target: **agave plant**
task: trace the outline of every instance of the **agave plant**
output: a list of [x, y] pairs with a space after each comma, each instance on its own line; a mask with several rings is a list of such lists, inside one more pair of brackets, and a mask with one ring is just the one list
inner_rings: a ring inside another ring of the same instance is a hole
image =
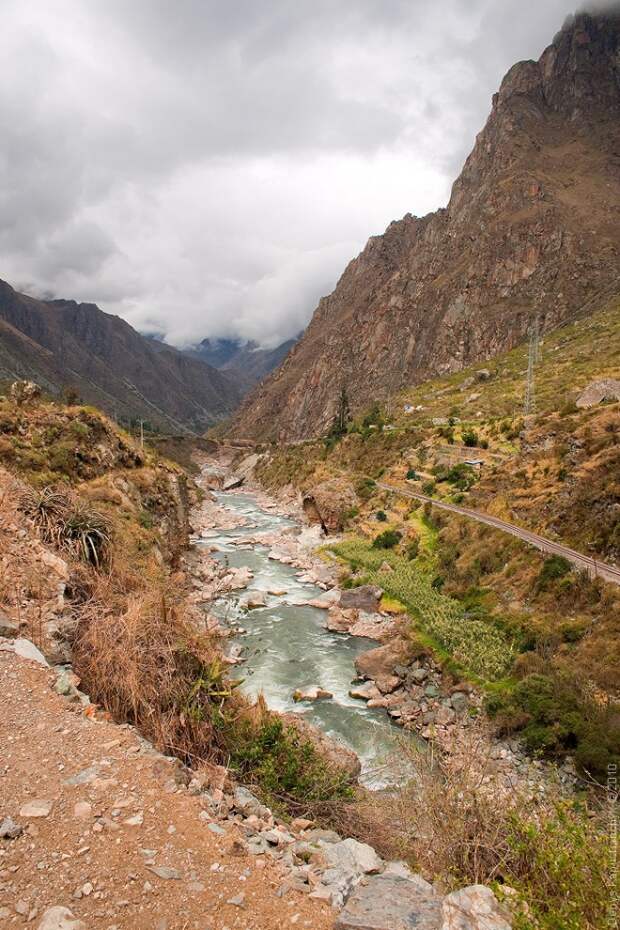
[[108, 555], [111, 535], [111, 529], [110, 524], [106, 517], [99, 512], [78, 501], [65, 513], [62, 522], [62, 538], [65, 545], [74, 551], [77, 556], [98, 567], [106, 560]]
[[29, 515], [38, 527], [45, 540], [60, 547], [62, 543], [62, 526], [63, 520], [70, 506], [70, 502], [67, 495], [50, 487], [39, 489], [30, 488], [23, 492], [19, 501], [20, 508]]
[[74, 500], [66, 494], [51, 487], [46, 487], [41, 490], [29, 489], [22, 494], [19, 504], [22, 510], [30, 516], [38, 527], [44, 539], [58, 547], [68, 549], [76, 556], [98, 567], [107, 559], [111, 535], [111, 527], [106, 517], [79, 500]]

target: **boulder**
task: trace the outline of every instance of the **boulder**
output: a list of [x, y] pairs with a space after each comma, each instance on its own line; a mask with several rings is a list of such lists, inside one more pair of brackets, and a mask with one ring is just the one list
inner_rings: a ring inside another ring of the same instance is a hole
[[497, 900], [494, 894], [488, 887], [481, 885], [473, 885], [451, 893], [445, 897], [442, 907], [442, 917], [441, 930], [511, 930], [510, 914]]
[[342, 531], [348, 515], [357, 505], [358, 500], [352, 485], [343, 478], [334, 478], [317, 485], [306, 493], [302, 501], [304, 511], [310, 523], [320, 525], [326, 533], [337, 533]]
[[368, 613], [376, 613], [379, 608], [380, 602], [383, 592], [381, 588], [371, 585], [361, 585], [341, 592], [339, 604], [343, 610], [355, 609]]
[[403, 640], [396, 640], [385, 645], [367, 651], [359, 655], [355, 661], [355, 667], [360, 677], [376, 680], [381, 677], [392, 675], [395, 667], [399, 665], [406, 665], [410, 646]]
[[234, 791], [233, 799], [235, 809], [247, 816], [253, 815], [262, 820], [269, 820], [272, 814], [267, 807], [263, 805], [257, 797], [253, 793], [243, 786], [237, 786]]
[[245, 479], [241, 476], [234, 474], [226, 475], [222, 481], [221, 487], [223, 491], [228, 491], [240, 487], [243, 483]]
[[576, 401], [576, 406], [580, 408], [588, 408], [606, 401], [616, 401], [620, 400], [620, 381], [613, 379], [602, 379], [590, 383], [579, 396]]
[[333, 697], [333, 693], [318, 686], [314, 686], [304, 689], [296, 689], [293, 694], [293, 699], [295, 702], [308, 701], [312, 702], [318, 700], [331, 698]]
[[437, 895], [432, 886], [418, 875], [408, 878], [393, 874], [372, 876], [365, 884], [358, 884], [351, 893], [344, 908], [338, 916], [334, 926], [335, 930], [419, 930], [440, 930], [442, 915], [441, 898]]
[[349, 633], [351, 626], [357, 621], [357, 610], [345, 610], [337, 606], [333, 606], [329, 609], [326, 627], [330, 632]]
[[12, 651], [17, 655], [23, 658], [31, 660], [48, 668], [48, 662], [40, 651], [30, 640], [19, 638], [12, 643]]
[[353, 686], [349, 691], [349, 696], [357, 699], [368, 700], [375, 700], [381, 697], [381, 693], [373, 681], [367, 681], [360, 685]]
[[319, 857], [328, 867], [352, 872], [357, 876], [380, 873], [385, 865], [373, 848], [352, 838], [349, 838], [336, 843], [326, 842], [319, 842], [320, 850]]

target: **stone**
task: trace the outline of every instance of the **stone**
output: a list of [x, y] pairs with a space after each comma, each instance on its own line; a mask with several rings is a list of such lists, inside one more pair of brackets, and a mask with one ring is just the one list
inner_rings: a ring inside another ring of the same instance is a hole
[[357, 620], [357, 610], [345, 610], [337, 606], [331, 606], [329, 610], [326, 624], [326, 628], [331, 632], [346, 633], [350, 632], [351, 627]]
[[165, 866], [156, 866], [148, 865], [147, 868], [158, 877], [164, 880], [180, 880], [182, 876], [180, 871], [174, 868]]
[[20, 809], [20, 816], [31, 818], [40, 818], [47, 817], [50, 813], [53, 807], [53, 801], [45, 799], [35, 799], [23, 805]]
[[456, 713], [459, 714], [464, 713], [467, 709], [469, 705], [469, 701], [468, 697], [465, 693], [458, 691], [452, 693], [450, 700], [452, 706]]
[[40, 650], [28, 639], [18, 638], [13, 643], [12, 649], [15, 654], [23, 658], [31, 660], [44, 667], [48, 667], [48, 662]]
[[577, 407], [582, 408], [592, 407], [605, 401], [616, 401], [620, 400], [620, 381], [612, 379], [603, 379], [592, 382], [584, 389], [575, 402]]
[[333, 698], [333, 693], [318, 686], [315, 686], [304, 689], [298, 689], [293, 692], [293, 700], [296, 702], [312, 702], [317, 700]]
[[244, 476], [237, 475], [233, 474], [229, 474], [223, 478], [221, 487], [223, 491], [231, 490], [241, 486], [245, 480]]
[[339, 606], [344, 610], [356, 609], [368, 613], [376, 613], [379, 609], [381, 598], [383, 594], [383, 590], [379, 587], [371, 585], [362, 585], [341, 592]]
[[439, 688], [433, 683], [429, 683], [424, 689], [424, 693], [426, 697], [431, 698], [435, 698], [439, 697], [440, 693]]
[[81, 801], [74, 804], [74, 816], [79, 819], [89, 819], [92, 815], [92, 806], [89, 802]]
[[68, 908], [61, 906], [57, 906], [47, 909], [44, 913], [42, 919], [38, 925], [37, 930], [86, 930], [86, 926], [82, 921], [75, 918], [73, 914]]
[[442, 921], [441, 930], [511, 930], [511, 924], [509, 912], [498, 902], [496, 897], [488, 887], [481, 885], [473, 885], [451, 893], [445, 897], [442, 907]]
[[358, 884], [350, 895], [344, 908], [336, 919], [334, 926], [335, 930], [414, 930], [440, 930], [442, 914], [441, 899], [424, 879], [416, 875], [411, 878], [405, 878], [395, 875], [378, 875], [370, 878], [366, 884]]
[[259, 799], [246, 788], [242, 786], [238, 786], [234, 789], [233, 800], [235, 809], [247, 816], [253, 815], [263, 820], [271, 818], [271, 813], [268, 808], [259, 801]]
[[309, 897], [327, 900], [334, 907], [342, 908], [352, 891], [358, 881], [358, 877], [351, 871], [335, 868], [325, 869], [321, 877], [321, 881], [311, 893]]
[[23, 827], [17, 823], [9, 816], [3, 819], [0, 823], [0, 839], [17, 839], [23, 832]]
[[427, 668], [422, 667], [412, 669], [408, 672], [408, 676], [413, 682], [420, 683], [427, 679], [429, 673]]
[[382, 676], [391, 676], [396, 665], [405, 664], [409, 648], [407, 643], [402, 640], [396, 640], [387, 644], [361, 653], [355, 660], [355, 668], [360, 677], [375, 681]]
[[389, 694], [394, 692], [398, 687], [400, 683], [400, 679], [394, 675], [382, 675], [377, 678], [375, 683], [379, 691], [383, 694]]
[[244, 907], [245, 903], [245, 894], [243, 892], [227, 900], [227, 904], [235, 906], [240, 908]]
[[267, 603], [267, 597], [265, 592], [255, 591], [248, 594], [242, 601], [240, 605], [242, 607], [249, 610], [265, 607]]
[[368, 681], [360, 685], [353, 686], [349, 691], [349, 696], [357, 699], [370, 700], [374, 700], [381, 697], [381, 693], [373, 681]]
[[384, 864], [373, 848], [352, 838], [349, 838], [336, 843], [323, 842], [319, 843], [320, 849], [320, 858], [331, 868], [347, 870], [358, 876], [377, 873], [383, 869]]

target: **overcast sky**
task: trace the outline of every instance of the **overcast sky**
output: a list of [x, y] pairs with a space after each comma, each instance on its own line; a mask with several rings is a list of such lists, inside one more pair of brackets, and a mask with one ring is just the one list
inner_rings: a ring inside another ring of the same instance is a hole
[[506, 70], [519, 58], [537, 58], [575, 6], [570, 0], [1, 0], [0, 66], [0, 277], [31, 293], [93, 301], [144, 331], [162, 332], [172, 344], [184, 345], [203, 338], [236, 336], [273, 346], [305, 326], [320, 296], [331, 291], [348, 260], [392, 220], [410, 212], [421, 215], [446, 203], [451, 185], [489, 111], [491, 98]]

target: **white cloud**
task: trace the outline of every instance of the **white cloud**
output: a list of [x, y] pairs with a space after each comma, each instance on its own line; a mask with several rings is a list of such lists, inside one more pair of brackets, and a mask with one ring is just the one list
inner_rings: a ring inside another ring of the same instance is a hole
[[158, 330], [179, 346], [206, 336], [240, 336], [271, 345], [296, 333], [366, 239], [406, 212], [422, 214], [446, 202], [452, 180], [482, 124], [502, 74], [519, 56], [537, 57], [571, 7], [565, 0], [545, 3], [486, 0], [313, 0], [240, 0], [225, 5], [214, 0], [93, 0], [5, 0], [0, 38], [0, 276], [31, 290], [95, 302], [146, 330]]

